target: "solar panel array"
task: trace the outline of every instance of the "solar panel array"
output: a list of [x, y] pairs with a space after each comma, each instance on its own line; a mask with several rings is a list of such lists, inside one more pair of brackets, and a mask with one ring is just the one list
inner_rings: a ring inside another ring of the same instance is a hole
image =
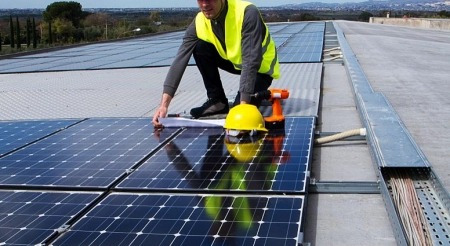
[[[40, 122], [0, 122], [8, 125], [8, 136], [13, 136], [15, 132], [39, 132], [38, 139], [32, 138], [15, 147], [0, 159], [0, 245], [202, 245], [298, 245], [302, 228], [309, 167], [315, 122], [313, 117], [286, 118], [286, 129], [280, 132], [273, 131], [258, 137], [226, 137], [221, 128], [168, 128], [155, 132], [149, 118], [102, 118], [94, 119]], [[38, 131], [55, 125], [53, 133]]]
[[[182, 41], [183, 32], [171, 33], [149, 36], [114, 42], [109, 42], [86, 45], [44, 53], [0, 60], [0, 73], [34, 72], [47, 71], [84, 70], [101, 69], [126, 68], [146, 67], [170, 66]], [[269, 29], [278, 49], [279, 59], [280, 63], [301, 62], [320, 62], [322, 53], [325, 22], [290, 22], [292, 23], [273, 24], [269, 24]], [[192, 57], [189, 64], [194, 64]]]

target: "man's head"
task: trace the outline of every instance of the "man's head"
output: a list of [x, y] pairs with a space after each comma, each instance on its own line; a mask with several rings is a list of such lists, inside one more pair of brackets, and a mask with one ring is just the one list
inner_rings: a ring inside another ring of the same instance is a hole
[[197, 0], [198, 5], [202, 13], [204, 14], [207, 19], [214, 19], [218, 17], [222, 10], [224, 6], [225, 2], [225, 0]]

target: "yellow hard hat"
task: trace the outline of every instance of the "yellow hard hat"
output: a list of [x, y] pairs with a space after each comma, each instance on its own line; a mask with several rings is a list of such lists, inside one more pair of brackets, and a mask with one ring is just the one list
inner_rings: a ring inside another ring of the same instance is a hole
[[256, 106], [249, 104], [241, 104], [232, 108], [229, 112], [226, 118], [224, 128], [227, 129], [227, 133], [234, 131], [263, 131], [268, 132], [264, 125], [264, 120], [262, 115]]

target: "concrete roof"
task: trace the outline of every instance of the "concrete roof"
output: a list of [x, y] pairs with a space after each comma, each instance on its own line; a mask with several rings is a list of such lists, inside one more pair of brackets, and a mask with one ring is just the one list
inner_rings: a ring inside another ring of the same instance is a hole
[[[450, 62], [450, 31], [445, 31], [345, 21], [336, 22], [344, 33], [346, 39], [357, 58], [374, 91], [384, 93], [431, 164], [447, 190], [450, 190], [450, 171], [448, 164], [450, 145], [450, 131], [448, 125], [450, 118], [450, 87], [448, 80], [450, 73], [446, 68]], [[396, 245], [391, 229], [381, 195], [338, 194], [310, 194], [305, 237], [305, 242], [313, 242], [313, 245]], [[323, 180], [346, 181], [365, 181], [376, 180], [372, 161], [369, 156], [367, 146], [359, 144], [335, 144], [327, 147], [315, 148], [311, 176]], [[321, 112], [318, 123], [322, 131], [341, 131], [362, 126], [344, 66], [335, 64], [325, 64], [324, 69]]]

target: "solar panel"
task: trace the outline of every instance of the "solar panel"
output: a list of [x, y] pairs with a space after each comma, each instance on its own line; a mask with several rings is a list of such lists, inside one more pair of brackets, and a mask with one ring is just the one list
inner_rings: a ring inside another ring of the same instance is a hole
[[177, 245], [274, 245], [297, 246], [301, 229], [301, 219], [304, 208], [304, 196], [273, 196], [205, 195], [151, 194], [113, 194], [109, 195], [51, 245]]
[[245, 139], [247, 138], [233, 139], [226, 138], [222, 128], [190, 128], [178, 135], [162, 149], [150, 158], [116, 187], [120, 189], [128, 189], [151, 190], [155, 189], [224, 191], [291, 192], [305, 192], [306, 188], [312, 144], [314, 125], [314, 118], [309, 117], [287, 118], [285, 131], [279, 134], [268, 134], [257, 138]]
[[[184, 32], [176, 32], [125, 40], [106, 44], [101, 43], [50, 52], [45, 55], [35, 55], [23, 56], [19, 59], [10, 59], [6, 62], [0, 61], [0, 73], [43, 71], [84, 70], [130, 67], [163, 66], [169, 66], [175, 56], [182, 39]], [[279, 58], [280, 62], [320, 62], [322, 49], [325, 26], [325, 22], [288, 22], [290, 23], [272, 24], [267, 25], [277, 46], [282, 54]], [[154, 55], [162, 58], [155, 61], [147, 61], [141, 58], [148, 55]], [[312, 55], [304, 53], [311, 53], [311, 47], [320, 46], [320, 49]], [[300, 37], [304, 39], [299, 42], [296, 38]], [[194, 64], [192, 59], [189, 64]], [[291, 46], [296, 46], [293, 50]], [[300, 46], [305, 48], [298, 48]]]
[[[290, 37], [283, 41], [283, 42], [277, 50], [280, 63], [295, 62], [320, 62], [322, 57], [323, 44], [324, 28], [324, 24], [319, 24], [311, 23], [306, 26], [302, 27], [301, 31], [295, 31], [297, 26], [293, 25], [281, 30], [276, 34], [280, 36], [292, 33]], [[281, 40], [279, 37], [277, 40]]]
[[79, 193], [73, 192], [69, 193], [61, 192], [48, 192], [0, 191], [0, 245], [41, 245], [49, 237], [56, 234], [56, 231], [66, 225], [74, 216], [78, 214], [96, 199], [99, 197], [100, 193]]
[[0, 157], [1, 157], [10, 152], [18, 149], [28, 144], [38, 140], [53, 133], [57, 131], [68, 127], [73, 124], [79, 122], [79, 120], [43, 120], [37, 121], [10, 121], [0, 122]]
[[[153, 151], [160, 144], [153, 134], [154, 129], [150, 119], [138, 118], [111, 118], [109, 119], [89, 119], [59, 133], [30, 145], [0, 159], [0, 186], [28, 186], [79, 187], [86, 187], [105, 188], [122, 176]], [[177, 130], [175, 129], [168, 129], [166, 137]]]
[[322, 56], [322, 54], [320, 53], [300, 53], [302, 54], [294, 53], [282, 53], [278, 54], [279, 61], [283, 63], [288, 63], [307, 62], [317, 62], [321, 60]]
[[321, 60], [323, 45], [323, 41], [324, 25], [318, 25], [311, 23], [307, 24], [292, 24], [280, 29], [273, 35], [273, 39], [277, 42], [278, 54], [279, 61], [282, 63], [295, 62], [320, 62]]

